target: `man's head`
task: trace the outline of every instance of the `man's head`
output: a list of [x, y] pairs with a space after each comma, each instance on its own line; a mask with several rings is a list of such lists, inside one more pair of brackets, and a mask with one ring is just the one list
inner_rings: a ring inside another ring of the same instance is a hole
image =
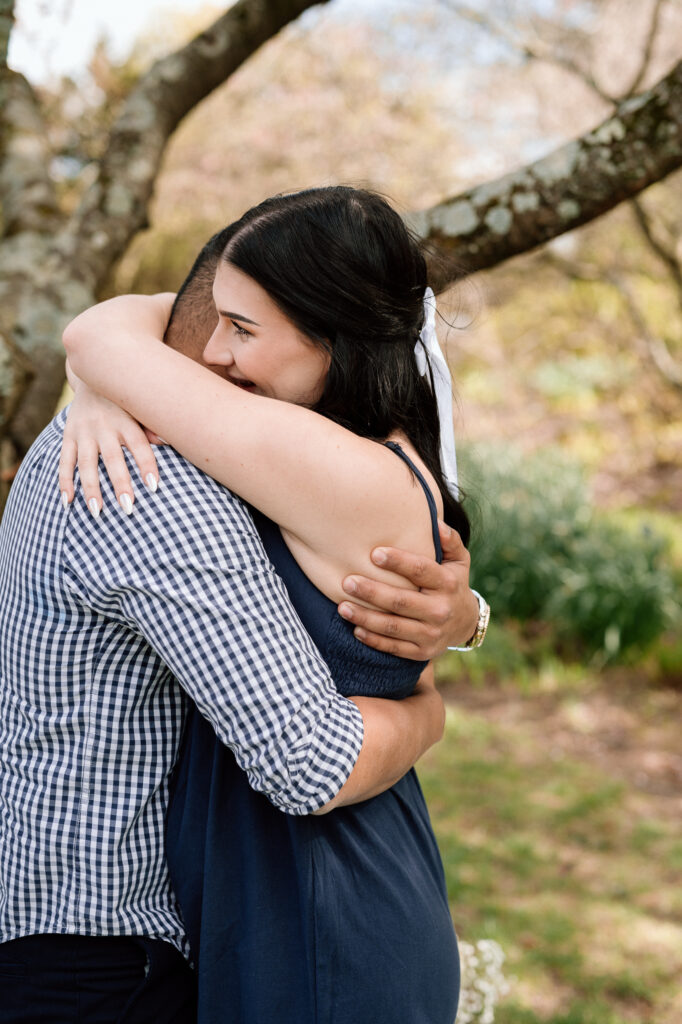
[[227, 242], [230, 228], [226, 228], [214, 235], [203, 247], [176, 297], [165, 335], [165, 341], [170, 347], [199, 362], [203, 362], [203, 351], [216, 326], [218, 319], [212, 293], [213, 284], [218, 263]]

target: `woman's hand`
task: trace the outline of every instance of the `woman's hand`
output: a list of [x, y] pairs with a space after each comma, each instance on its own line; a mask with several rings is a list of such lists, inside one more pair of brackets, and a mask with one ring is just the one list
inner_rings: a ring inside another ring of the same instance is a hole
[[150, 442], [156, 435], [148, 435], [138, 422], [125, 411], [79, 382], [67, 417], [59, 465], [59, 484], [64, 508], [72, 501], [74, 496], [73, 478], [76, 466], [79, 471], [83, 493], [89, 509], [96, 519], [103, 507], [99, 481], [98, 460], [101, 455], [120, 506], [127, 515], [133, 513], [134, 489], [122, 448], [127, 448], [135, 460], [146, 486], [152, 491], [157, 491], [159, 476], [156, 461]]
[[372, 559], [375, 563], [404, 577], [419, 589], [404, 589], [356, 575], [348, 576], [342, 584], [349, 596], [371, 604], [373, 609], [347, 601], [339, 605], [339, 614], [356, 625], [355, 636], [369, 646], [382, 651], [415, 660], [430, 660], [451, 646], [464, 645], [474, 634], [478, 619], [478, 602], [469, 587], [470, 556], [457, 532], [441, 522], [439, 526], [444, 559], [443, 563], [394, 548], [379, 548], [372, 552]]

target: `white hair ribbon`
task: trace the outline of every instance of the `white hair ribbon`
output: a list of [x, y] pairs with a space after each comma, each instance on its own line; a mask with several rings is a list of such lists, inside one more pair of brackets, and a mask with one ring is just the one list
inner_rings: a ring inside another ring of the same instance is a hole
[[415, 354], [418, 370], [431, 383], [432, 376], [440, 423], [440, 460], [443, 477], [449, 491], [456, 500], [459, 495], [453, 417], [452, 390], [452, 380], [449, 368], [439, 345], [435, 327], [436, 299], [432, 289], [428, 286], [424, 295], [424, 324], [415, 348]]

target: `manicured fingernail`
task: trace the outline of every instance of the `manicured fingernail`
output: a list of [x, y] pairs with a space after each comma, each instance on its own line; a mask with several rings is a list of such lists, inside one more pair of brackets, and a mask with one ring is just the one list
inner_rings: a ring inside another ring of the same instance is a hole
[[353, 594], [357, 593], [358, 588], [356, 580], [350, 577], [343, 581], [343, 587], [346, 592]]
[[339, 606], [339, 614], [343, 617], [347, 619], [353, 619], [353, 606], [347, 603], [344, 603]]
[[447, 538], [449, 538], [452, 532], [451, 527], [442, 521], [439, 521], [439, 526], [442, 533]]
[[157, 479], [151, 471], [145, 478], [145, 482], [148, 489], [154, 493], [157, 491], [158, 485]]
[[382, 565], [386, 563], [387, 559], [387, 552], [383, 549], [379, 548], [372, 552], [372, 558], [375, 564]]
[[68, 509], [69, 501], [68, 495], [66, 491], [61, 491], [61, 502], [64, 510]]
[[362, 640], [366, 639], [367, 634], [365, 630], [359, 627], [354, 630], [354, 635], [357, 639]]
[[96, 519], [98, 519], [100, 514], [100, 509], [97, 501], [94, 497], [88, 501], [88, 507], [92, 515]]
[[119, 503], [126, 515], [131, 515], [133, 511], [133, 504], [131, 496], [127, 493], [122, 493], [119, 498]]

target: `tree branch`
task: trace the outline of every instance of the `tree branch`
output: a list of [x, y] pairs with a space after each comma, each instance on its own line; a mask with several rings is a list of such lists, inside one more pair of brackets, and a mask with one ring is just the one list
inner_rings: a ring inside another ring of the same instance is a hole
[[640, 64], [629, 86], [623, 95], [623, 99], [634, 95], [641, 87], [649, 68], [653, 52], [653, 48], [660, 26], [661, 17], [668, 0], [655, 0], [651, 16], [649, 27], [642, 54]]
[[180, 50], [158, 61], [139, 82], [126, 101], [120, 116], [113, 126], [107, 150], [101, 162], [98, 181], [89, 189], [75, 215], [71, 233], [71, 254], [76, 272], [95, 290], [101, 287], [114, 263], [122, 254], [133, 236], [147, 224], [147, 207], [168, 139], [182, 118], [200, 101], [216, 88], [265, 42], [307, 9], [327, 0], [240, 0], [208, 28]]
[[[644, 80], [651, 64], [653, 49], [660, 27], [662, 15], [668, 0], [654, 0], [647, 33], [638, 67], [628, 88], [618, 97], [610, 95], [600, 87], [590, 70], [581, 66], [572, 59], [554, 52], [550, 46], [541, 40], [534, 42], [518, 37], [503, 25], [478, 11], [451, 0], [440, 0], [457, 15], [470, 21], [510, 45], [527, 59], [550, 63], [560, 67], [576, 76], [599, 98], [617, 108], [619, 103], [632, 97]], [[637, 199], [631, 199], [633, 212], [645, 242], [665, 265], [669, 271], [678, 294], [680, 305], [682, 309], [682, 268], [675, 254], [658, 241], [647, 213]]]
[[632, 321], [650, 357], [656, 368], [666, 381], [666, 382], [682, 392], [682, 369], [673, 358], [664, 339], [652, 333], [635, 297], [634, 293], [625, 275], [612, 271], [607, 275], [607, 279], [616, 287], [623, 300]]
[[679, 305], [682, 310], [682, 266], [674, 251], [665, 246], [655, 234], [649, 215], [639, 199], [632, 199], [630, 205], [641, 232], [649, 246], [667, 268], [676, 288]]
[[532, 249], [603, 214], [682, 166], [682, 60], [670, 73], [649, 90], [618, 105], [613, 115], [592, 131], [558, 149], [545, 158], [502, 177], [459, 194], [430, 209], [411, 215], [408, 220], [417, 234], [459, 265], [432, 268], [435, 282], [440, 288], [461, 276], [461, 269], [471, 272], [493, 266], [513, 256]]
[[567, 55], [554, 52], [550, 45], [539, 39], [532, 41], [525, 37], [521, 37], [511, 32], [502, 24], [479, 11], [459, 3], [453, 3], [449, 0], [441, 0], [453, 13], [485, 30], [508, 45], [527, 60], [532, 60], [553, 64], [560, 67], [579, 78], [598, 96], [604, 101], [615, 106], [617, 98], [603, 90], [590, 70], [580, 65], [572, 58]]
[[622, 300], [639, 337], [639, 347], [645, 357], [649, 358], [657, 371], [667, 383], [682, 391], [682, 368], [675, 361], [668, 348], [665, 339], [652, 333], [625, 273], [612, 270], [604, 272], [603, 268], [571, 259], [567, 259], [558, 254], [548, 251], [544, 255], [545, 262], [563, 273], [571, 280], [607, 284], [615, 288]]
[[594, 264], [583, 262], [572, 257], [569, 259], [554, 251], [548, 249], [543, 252], [543, 262], [559, 271], [573, 281], [601, 282], [604, 278], [601, 268]]
[[7, 65], [7, 59], [9, 40], [14, 21], [14, 0], [0, 0], [0, 71], [4, 70]]

